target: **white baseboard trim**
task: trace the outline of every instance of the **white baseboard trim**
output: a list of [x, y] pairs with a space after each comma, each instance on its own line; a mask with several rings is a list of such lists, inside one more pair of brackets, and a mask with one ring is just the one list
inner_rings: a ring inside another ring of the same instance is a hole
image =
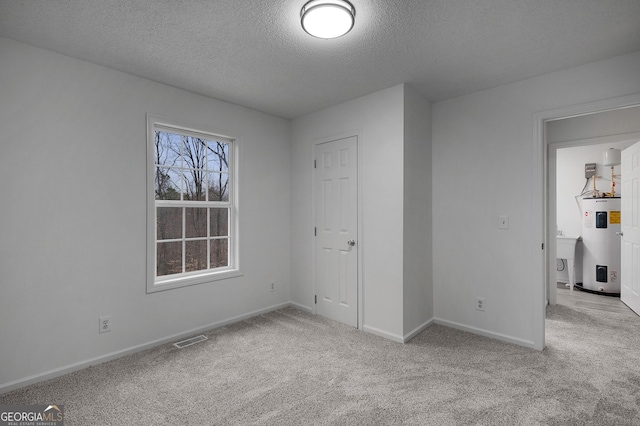
[[376, 328], [365, 325], [363, 327], [363, 331], [394, 341], [399, 343], [403, 343], [405, 342], [403, 337], [398, 335], [393, 334]]
[[534, 341], [529, 341], [498, 333], [493, 332], [465, 325], [450, 321], [437, 318], [434, 318], [435, 324], [446, 326], [478, 335], [521, 346], [533, 349], [536, 349]]
[[179, 340], [183, 338], [224, 326], [257, 316], [270, 312], [292, 306], [289, 302], [275, 305], [237, 316], [175, 334], [152, 341], [131, 347], [72, 364], [9, 382], [0, 385], [0, 394], [1, 394], [36, 383], [57, 377], [95, 365], [99, 364], [164, 344]]
[[425, 329], [434, 323], [434, 319], [432, 318], [427, 321], [410, 332], [406, 334], [405, 335], [403, 339], [403, 343], [407, 343], [409, 341]]
[[314, 313], [313, 312], [312, 308], [304, 305], [299, 304], [294, 302], [290, 302], [290, 306], [294, 308], [298, 309], [305, 312], [312, 313]]

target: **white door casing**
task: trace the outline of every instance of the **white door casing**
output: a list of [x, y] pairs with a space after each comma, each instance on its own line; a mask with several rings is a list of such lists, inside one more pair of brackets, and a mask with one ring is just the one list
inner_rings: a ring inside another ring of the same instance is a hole
[[621, 265], [621, 301], [631, 308], [635, 313], [640, 314], [640, 141], [622, 151], [622, 165], [621, 169], [622, 183], [622, 206], [621, 210], [622, 222], [622, 235], [621, 250], [622, 254]]
[[314, 214], [315, 228], [314, 256], [315, 268], [315, 292], [316, 314], [356, 327], [358, 326], [358, 168], [357, 136], [344, 138], [315, 145], [314, 192], [315, 210]]

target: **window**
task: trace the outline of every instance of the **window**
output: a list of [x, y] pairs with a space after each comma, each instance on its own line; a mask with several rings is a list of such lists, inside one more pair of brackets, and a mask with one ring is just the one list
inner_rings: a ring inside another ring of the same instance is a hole
[[235, 141], [229, 138], [180, 126], [148, 115], [148, 206], [149, 213], [148, 272], [149, 276], [147, 290], [156, 291], [185, 286], [238, 275], [236, 248], [237, 243], [235, 177]]

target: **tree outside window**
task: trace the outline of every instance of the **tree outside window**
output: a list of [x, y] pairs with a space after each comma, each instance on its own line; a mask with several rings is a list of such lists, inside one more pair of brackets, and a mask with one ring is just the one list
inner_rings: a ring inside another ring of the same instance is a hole
[[233, 140], [217, 136], [153, 123], [153, 164], [155, 235], [155, 282], [225, 269], [232, 266], [232, 245], [234, 244], [231, 225], [235, 211], [231, 187], [233, 183], [233, 164], [231, 160]]

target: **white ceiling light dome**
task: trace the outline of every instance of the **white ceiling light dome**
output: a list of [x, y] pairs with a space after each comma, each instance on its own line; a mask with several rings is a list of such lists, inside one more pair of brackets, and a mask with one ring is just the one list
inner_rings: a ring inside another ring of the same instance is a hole
[[324, 39], [330, 39], [339, 37], [349, 32], [353, 27], [355, 20], [355, 9], [353, 5], [345, 0], [311, 0], [305, 4], [301, 10], [301, 24], [304, 30], [312, 36]]

